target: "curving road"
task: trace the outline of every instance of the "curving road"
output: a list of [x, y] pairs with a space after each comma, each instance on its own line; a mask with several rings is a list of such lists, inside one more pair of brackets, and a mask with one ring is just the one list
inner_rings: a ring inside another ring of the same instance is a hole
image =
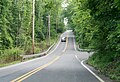
[[0, 68], [0, 82], [105, 82], [95, 74], [90, 72], [92, 70], [87, 69], [87, 66], [86, 69], [82, 62], [90, 56], [90, 54], [84, 52], [78, 52], [76, 49], [76, 47], [74, 37], [74, 33], [73, 35], [72, 31], [67, 31], [60, 36], [63, 37], [63, 36], [67, 37], [67, 42], [62, 42], [59, 40], [55, 47], [54, 47], [48, 55], [43, 57], [34, 59], [26, 62], [24, 62], [14, 65], [2, 68]]

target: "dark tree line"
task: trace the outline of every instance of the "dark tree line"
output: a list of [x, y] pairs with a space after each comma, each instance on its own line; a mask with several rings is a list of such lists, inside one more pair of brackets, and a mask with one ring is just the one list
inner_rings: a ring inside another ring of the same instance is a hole
[[70, 0], [70, 3], [66, 10], [64, 11], [65, 17], [68, 17], [69, 21], [69, 27], [71, 27], [74, 31], [76, 36], [76, 40], [80, 48], [94, 49], [94, 55], [89, 59], [89, 63], [97, 68], [102, 72], [110, 77], [114, 79], [120, 80], [120, 76], [119, 78], [120, 72], [120, 34], [120, 0], [72, 0], [72, 1]]
[[[13, 58], [12, 55], [29, 54], [31, 54], [32, 50], [32, 13], [32, 6], [33, 0], [0, 0], [0, 60], [1, 58], [0, 62], [2, 62], [8, 60], [9, 60], [9, 58]], [[48, 47], [47, 41], [46, 41], [48, 37], [48, 21], [47, 16], [50, 15], [51, 17], [51, 38], [51, 43], [55, 40], [59, 33], [63, 32], [64, 30], [63, 21], [61, 18], [60, 19], [62, 10], [61, 3], [63, 1], [59, 0], [35, 0], [35, 53], [42, 51], [46, 46]], [[7, 60], [5, 60], [4, 56], [5, 56], [9, 55]], [[10, 61], [12, 61], [11, 59]]]

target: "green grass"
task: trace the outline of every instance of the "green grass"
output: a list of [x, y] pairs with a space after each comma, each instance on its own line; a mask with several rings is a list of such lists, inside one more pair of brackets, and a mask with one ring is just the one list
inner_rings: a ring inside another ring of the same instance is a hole
[[[32, 50], [31, 46], [27, 46], [25, 50], [23, 52], [20, 48], [16, 48], [8, 49], [0, 51], [0, 67], [3, 67], [15, 64], [20, 63], [21, 58], [20, 55], [23, 54], [27, 54], [25, 55], [32, 54]], [[47, 41], [41, 41], [40, 43], [36, 43], [35, 46], [35, 54], [46, 51], [50, 46], [50, 45], [48, 45]], [[53, 43], [57, 41], [58, 37], [54, 37], [56, 38], [51, 38], [51, 46]], [[30, 60], [35, 58], [28, 58], [30, 59], [26, 59], [25, 61]]]
[[21, 62], [19, 61], [16, 61], [8, 63], [0, 64], [0, 67], [10, 66], [11, 65], [16, 64]]

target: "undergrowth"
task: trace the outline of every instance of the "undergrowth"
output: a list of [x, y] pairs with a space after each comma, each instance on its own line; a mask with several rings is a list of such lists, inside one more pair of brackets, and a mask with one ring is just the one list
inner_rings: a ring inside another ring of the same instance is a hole
[[[27, 55], [33, 54], [32, 53], [32, 46], [31, 45], [33, 44], [30, 45], [26, 47], [17, 47], [3, 50], [0, 50], [0, 67], [8, 66], [9, 65], [17, 63], [16, 62], [21, 60], [21, 56], [19, 55], [24, 55], [22, 54]], [[56, 41], [58, 37], [54, 38], [51, 39], [51, 44], [48, 44], [48, 41], [42, 41], [39, 43], [36, 42], [35, 45], [35, 54], [43, 52], [47, 50], [50, 46], [51, 45], [55, 42], [56, 42]]]
[[120, 56], [113, 57], [114, 55], [114, 53], [105, 54], [95, 53], [94, 52], [93, 56], [91, 56], [88, 60], [88, 64], [89, 64], [93, 66], [100, 72], [105, 75], [111, 78], [112, 79], [119, 81], [120, 81]]

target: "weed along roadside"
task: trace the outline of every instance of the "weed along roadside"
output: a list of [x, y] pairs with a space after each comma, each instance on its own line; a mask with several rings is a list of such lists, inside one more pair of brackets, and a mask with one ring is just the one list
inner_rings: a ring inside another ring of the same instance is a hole
[[[35, 58], [44, 56], [48, 55], [49, 51], [55, 46], [55, 43], [56, 45], [58, 41], [59, 42], [60, 34], [59, 35], [55, 41], [53, 38], [52, 42], [53, 44], [45, 51], [44, 49], [44, 52], [38, 54], [26, 55], [20, 55], [21, 57], [21, 62], [23, 62], [23, 61]], [[62, 37], [62, 34], [61, 35]], [[58, 43], [58, 44], [59, 44], [59, 43]]]
[[39, 54], [24, 55], [20, 55], [22, 52], [23, 51], [17, 48], [15, 48], [7, 50], [3, 53], [2, 54], [1, 56], [0, 54], [0, 67], [4, 67], [15, 64], [29, 60], [39, 57], [47, 55], [50, 50], [55, 46], [55, 43], [59, 40], [57, 39], [55, 40], [53, 40], [51, 44], [53, 44], [49, 47], [50, 46], [46, 47], [43, 51], [45, 51], [41, 53], [35, 52]]
[[[0, 64], [7, 64], [16, 61], [20, 61], [21, 57], [19, 56], [22, 54], [27, 55], [40, 53], [46, 50], [55, 42], [59, 35], [65, 31], [64, 24], [62, 16], [62, 13], [61, 0], [56, 1], [50, 0], [52, 1], [46, 0], [47, 1], [35, 0], [22, 0], [24, 1], [18, 0], [20, 1], [12, 0], [13, 1], [7, 0], [8, 1], [2, 0], [4, 1], [0, 1], [1, 8], [0, 9], [2, 8], [0, 16]], [[46, 3], [47, 4], [52, 6], [49, 9], [49, 6], [46, 7]], [[47, 16], [49, 16], [50, 14], [49, 23]], [[48, 39], [49, 37], [50, 44], [48, 44]], [[51, 5], [51, 3], [54, 3], [54, 5]], [[48, 27], [48, 22], [49, 24], [49, 30]], [[33, 48], [34, 45], [34, 50]]]
[[[119, 67], [120, 63], [120, 57], [115, 58], [113, 62], [113, 59], [108, 55], [107, 54], [104, 58], [103, 54], [101, 57], [101, 54], [95, 52], [95, 50], [91, 49], [80, 49], [78, 45], [77, 48], [77, 50], [81, 52], [86, 52], [90, 54], [91, 54], [89, 58], [85, 61], [88, 66], [94, 69], [94, 67], [98, 74], [99, 74], [106, 79], [108, 79], [108, 81], [113, 82], [119, 82], [120, 80], [120, 65]], [[105, 61], [104, 59], [105, 57]]]
[[[93, 56], [90, 57], [87, 62], [88, 62], [88, 64], [96, 68], [98, 71], [111, 79], [116, 80], [118, 82], [120, 82], [120, 57], [114, 59], [114, 61], [109, 58], [111, 57], [107, 56], [105, 57], [107, 58], [103, 57], [99, 55], [97, 54], [99, 53], [94, 53]], [[106, 59], [105, 61], [104, 58]], [[100, 59], [101, 57], [102, 59]]]
[[[93, 49], [95, 53], [90, 58], [88, 61], [88, 63], [96, 68], [102, 73], [109, 77], [110, 78], [119, 82], [120, 82], [120, 0], [77, 0], [75, 1], [71, 1], [71, 5], [70, 3], [69, 5], [66, 12], [68, 16], [67, 17], [70, 22], [69, 21], [69, 25], [73, 30], [76, 37], [76, 42], [77, 42], [79, 47], [84, 50], [87, 49], [85, 50]], [[79, 5], [80, 4], [82, 5]], [[73, 13], [70, 13], [71, 12]]]
[[44, 56], [48, 54], [48, 52], [52, 49], [55, 44], [55, 43], [49, 47], [48, 50], [47, 50], [44, 52], [38, 54], [28, 55], [21, 55], [21, 62], [25, 61], [27, 59], [31, 59]]

